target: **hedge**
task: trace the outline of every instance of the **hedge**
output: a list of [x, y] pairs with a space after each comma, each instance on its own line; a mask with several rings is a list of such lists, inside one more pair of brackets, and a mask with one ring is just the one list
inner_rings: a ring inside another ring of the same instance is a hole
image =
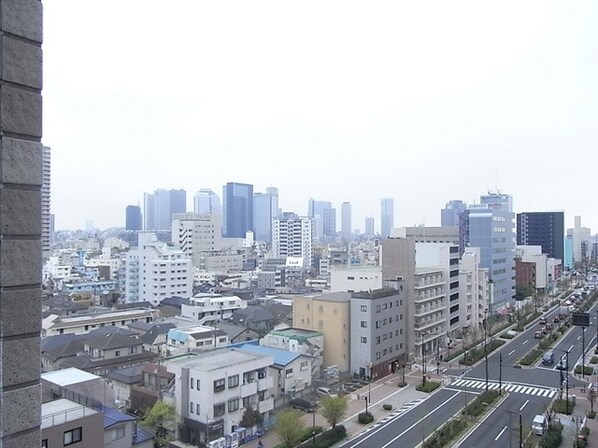
[[462, 410], [462, 414], [466, 416], [472, 417], [476, 417], [483, 413], [489, 404], [493, 403], [500, 395], [498, 391], [494, 390], [488, 390], [480, 394], [474, 401], [469, 404]]
[[[313, 435], [312, 431], [315, 431], [316, 435], [322, 433], [323, 429], [321, 426], [317, 426], [313, 427], [305, 428], [301, 436], [301, 442], [304, 442], [311, 439]], [[285, 444], [278, 444], [273, 447], [276, 448], [285, 448]]]
[[363, 412], [358, 414], [358, 422], [361, 424], [367, 424], [371, 423], [374, 419], [373, 415], [369, 412]]
[[533, 349], [533, 350], [529, 352], [523, 357], [518, 360], [518, 364], [527, 366], [532, 364], [539, 359], [542, 354], [543, 354], [543, 350], [537, 349]]
[[539, 444], [539, 448], [557, 448], [560, 446], [562, 439], [562, 435], [563, 425], [559, 423], [556, 423], [551, 425], [542, 437]]
[[575, 401], [569, 399], [568, 407], [567, 405], [567, 401], [564, 399], [556, 399], [553, 403], [552, 407], [552, 411], [558, 413], [566, 414], [567, 415], [571, 415], [575, 406]]
[[440, 448], [447, 445], [467, 427], [467, 422], [459, 419], [454, 419], [449, 421], [436, 431], [423, 443], [422, 448]]
[[[459, 364], [470, 366], [474, 364], [486, 356], [483, 345], [481, 348], [471, 350], [464, 355], [459, 361]], [[487, 343], [486, 349], [488, 354], [495, 350], [504, 344], [505, 340], [495, 339]]]
[[440, 386], [440, 383], [438, 382], [428, 380], [424, 383], [421, 383], [416, 386], [416, 390], [423, 392], [429, 393], [431, 392]]
[[[592, 367], [588, 366], [584, 366], [583, 369], [583, 374], [586, 375], [591, 375], [594, 373], [594, 369]], [[582, 374], [582, 367], [581, 365], [577, 365], [575, 368], [575, 374]]]

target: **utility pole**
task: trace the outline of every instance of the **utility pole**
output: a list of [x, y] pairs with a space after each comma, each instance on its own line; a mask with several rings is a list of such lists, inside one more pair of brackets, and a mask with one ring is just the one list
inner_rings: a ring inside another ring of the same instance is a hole
[[440, 348], [439, 339], [436, 340], [437, 354], [437, 374], [440, 374]]
[[582, 327], [582, 379], [585, 380], [585, 331], [586, 327]]
[[502, 395], [502, 351], [499, 355], [499, 395]]
[[426, 370], [425, 351], [425, 344], [423, 336], [422, 338], [422, 383], [425, 384], [426, 382]]
[[519, 440], [520, 438], [519, 444], [519, 448], [523, 448], [523, 431], [522, 418], [522, 414], [519, 414]]
[[484, 315], [484, 343], [485, 365], [485, 389], [487, 392], [489, 388], [488, 379], [488, 366], [487, 345], [487, 311], [485, 308]]

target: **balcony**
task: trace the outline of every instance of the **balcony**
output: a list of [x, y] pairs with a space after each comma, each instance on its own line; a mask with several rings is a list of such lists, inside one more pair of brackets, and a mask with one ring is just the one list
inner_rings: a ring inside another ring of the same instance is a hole
[[253, 380], [249, 380], [251, 381], [246, 383], [241, 386], [241, 394], [242, 398], [257, 394], [257, 382]]
[[261, 413], [267, 412], [273, 410], [274, 408], [274, 401], [273, 397], [270, 397], [266, 399], [257, 403], [257, 410]]
[[269, 389], [273, 387], [273, 377], [269, 376], [257, 380], [257, 390], [260, 391], [264, 391]]

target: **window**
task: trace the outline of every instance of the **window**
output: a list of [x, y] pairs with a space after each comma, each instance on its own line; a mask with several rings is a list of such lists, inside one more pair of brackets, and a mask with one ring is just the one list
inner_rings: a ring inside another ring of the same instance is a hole
[[194, 412], [195, 407], [193, 402], [190, 402], [190, 413], [193, 414]]
[[361, 327], [363, 328], [367, 328], [367, 321], [361, 321]]
[[380, 336], [376, 336], [376, 344], [380, 344], [381, 338]]
[[198, 404], [200, 403], [196, 404], [196, 414], [199, 415], [200, 415], [200, 404]]
[[41, 444], [41, 448], [48, 448], [48, 439], [43, 439]]
[[196, 389], [199, 390], [200, 390], [200, 381], [198, 378], [196, 381]]
[[228, 402], [228, 412], [233, 412], [238, 410], [239, 408], [239, 399], [237, 398], [233, 399], [230, 399]]
[[293, 370], [291, 367], [290, 369], [286, 369], [286, 377], [288, 378], [293, 376]]
[[65, 431], [63, 434], [63, 442], [64, 446], [66, 446], [82, 441], [82, 427], [78, 427], [73, 429], [69, 431]]
[[190, 378], [190, 388], [193, 389], [194, 387], [194, 379], [192, 378]]
[[221, 403], [219, 404], [215, 404], [213, 408], [213, 411], [214, 417], [219, 417], [225, 414], [226, 410], [225, 409], [225, 403]]
[[376, 313], [380, 313], [381, 309], [381, 306], [380, 305], [376, 305]]
[[225, 379], [223, 378], [221, 379], [215, 380], [213, 384], [214, 388], [214, 392], [218, 392], [226, 390], [225, 389]]
[[236, 375], [228, 377], [228, 387], [231, 388], [239, 386], [239, 375]]
[[367, 312], [367, 305], [361, 305], [361, 311], [363, 312]]
[[119, 357], [120, 356], [120, 352], [121, 351], [117, 350], [115, 352], [115, 357]]
[[361, 343], [367, 343], [367, 337], [361, 337]]

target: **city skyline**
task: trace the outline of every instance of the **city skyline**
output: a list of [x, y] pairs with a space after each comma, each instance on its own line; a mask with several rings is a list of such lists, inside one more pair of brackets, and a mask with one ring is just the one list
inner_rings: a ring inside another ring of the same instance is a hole
[[572, 228], [574, 215], [581, 215], [587, 227], [598, 229], [598, 213], [593, 206], [593, 180], [583, 169], [598, 163], [596, 117], [598, 113], [598, 68], [596, 64], [598, 4], [579, 2], [575, 8], [557, 2], [436, 4], [433, 8], [416, 4], [377, 3], [367, 9], [344, 3], [281, 4], [276, 2], [236, 3], [234, 9], [218, 4], [177, 3], [165, 8], [157, 2], [103, 3], [101, 8], [89, 3], [66, 1], [44, 5], [44, 144], [52, 148], [52, 210], [57, 230], [83, 228], [87, 219], [100, 228], [124, 226], [124, 206], [141, 203], [141, 192], [162, 188], [184, 188], [190, 195], [206, 186], [216, 191], [227, 182], [252, 183], [258, 192], [275, 185], [280, 191], [280, 209], [304, 214], [308, 197], [326, 198], [338, 209], [343, 201], [351, 202], [354, 222], [361, 228], [364, 216], [374, 216], [379, 226], [379, 198], [392, 197], [395, 201], [396, 226], [440, 223], [439, 208], [454, 198], [470, 203], [483, 192], [500, 190], [513, 195], [515, 212], [565, 210], [565, 225]]

